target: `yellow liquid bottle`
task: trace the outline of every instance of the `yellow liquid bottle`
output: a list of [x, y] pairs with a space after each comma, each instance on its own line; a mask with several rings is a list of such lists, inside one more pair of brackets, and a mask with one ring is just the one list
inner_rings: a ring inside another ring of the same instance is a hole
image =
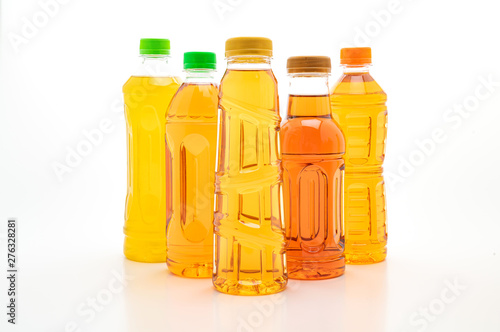
[[272, 41], [266, 38], [248, 38], [230, 38], [226, 43], [226, 56], [228, 60], [228, 68], [221, 82], [219, 106], [220, 110], [218, 164], [216, 179], [216, 211], [214, 224], [215, 240], [214, 274], [213, 281], [215, 288], [224, 293], [243, 295], [259, 295], [276, 293], [284, 289], [287, 282], [284, 229], [281, 217], [281, 171], [279, 151], [279, 128], [280, 120], [276, 78], [270, 68], [270, 58], [272, 54]]
[[218, 89], [213, 82], [215, 67], [215, 54], [207, 52], [189, 52], [184, 54], [184, 65], [187, 75], [186, 80], [181, 86], [171, 102], [167, 117], [167, 178], [167, 196], [169, 200], [167, 214], [167, 262], [169, 270], [176, 275], [197, 278], [208, 278], [212, 276], [213, 264], [213, 233], [214, 189], [217, 139]]
[[173, 96], [180, 85], [180, 79], [170, 75], [167, 64], [169, 49], [169, 40], [147, 39], [141, 39], [141, 46], [142, 64], [137, 75], [130, 77], [123, 87], [127, 133], [128, 163], [128, 174], [124, 232], [125, 236], [124, 247], [124, 254], [128, 259], [143, 262], [166, 262], [166, 187], [165, 164], [165, 121], [167, 108]]
[[344, 195], [345, 203], [345, 256], [347, 264], [364, 264], [375, 263], [385, 260], [387, 251], [386, 249], [387, 239], [385, 187], [382, 172], [382, 165], [384, 160], [387, 129], [387, 119], [386, 94], [370, 75], [368, 67], [371, 63], [371, 48], [347, 48], [341, 50], [341, 62], [344, 66], [344, 73], [331, 92], [332, 117], [337, 121], [344, 133], [346, 141], [345, 168], [345, 191]]

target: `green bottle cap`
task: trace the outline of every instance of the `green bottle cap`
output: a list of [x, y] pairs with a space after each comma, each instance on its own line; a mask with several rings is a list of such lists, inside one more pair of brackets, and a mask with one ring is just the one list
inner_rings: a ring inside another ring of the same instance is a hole
[[170, 40], [168, 39], [167, 39], [144, 38], [140, 40], [140, 54], [150, 54], [165, 55], [169, 55], [170, 53]]
[[184, 55], [184, 69], [216, 69], [216, 57], [215, 53], [209, 52], [185, 52]]

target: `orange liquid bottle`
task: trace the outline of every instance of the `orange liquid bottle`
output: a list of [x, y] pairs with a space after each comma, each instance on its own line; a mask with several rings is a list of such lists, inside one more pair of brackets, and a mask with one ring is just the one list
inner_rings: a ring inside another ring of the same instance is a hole
[[186, 52], [184, 56], [184, 67], [186, 71], [186, 80], [181, 86], [172, 100], [167, 115], [166, 135], [167, 147], [167, 234], [167, 263], [170, 271], [179, 276], [199, 278], [207, 278], [212, 276], [213, 244], [213, 228], [214, 190], [217, 137], [218, 89], [214, 82], [215, 63], [215, 54], [208, 52]]
[[346, 48], [341, 50], [341, 63], [344, 67], [344, 73], [333, 88], [331, 93], [332, 115], [344, 132], [346, 141], [346, 154], [344, 159], [346, 164], [345, 187], [345, 225], [346, 233], [345, 237], [346, 245], [345, 250], [346, 262], [350, 264], [366, 264], [379, 262], [385, 260], [387, 239], [386, 216], [385, 186], [382, 174], [382, 164], [384, 160], [387, 129], [387, 110], [386, 103], [387, 97], [385, 93], [369, 73], [369, 66], [371, 62], [371, 48]]
[[291, 77], [287, 119], [282, 126], [281, 131], [285, 222], [286, 228], [288, 273], [290, 278], [301, 279], [323, 279], [336, 277], [344, 274], [344, 243], [342, 201], [343, 192], [344, 162], [342, 158], [345, 150], [345, 144], [342, 132], [332, 119], [328, 91], [328, 78], [331, 68], [330, 57], [290, 57], [287, 62], [288, 72]]

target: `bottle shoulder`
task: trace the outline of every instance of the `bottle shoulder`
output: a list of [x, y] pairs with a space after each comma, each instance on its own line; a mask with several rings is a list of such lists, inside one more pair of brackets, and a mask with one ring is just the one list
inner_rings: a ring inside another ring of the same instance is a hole
[[222, 110], [230, 110], [234, 113], [240, 113], [245, 114], [249, 117], [264, 118], [268, 118], [272, 117], [272, 121], [281, 121], [279, 117], [279, 104], [277, 84], [275, 77], [271, 70], [227, 70], [221, 81], [219, 88], [219, 103]]
[[173, 89], [177, 90], [181, 85], [182, 81], [179, 77], [175, 76], [132, 76], [124, 83], [122, 90], [125, 93], [142, 93], [141, 89], [145, 89], [148, 91], [154, 89]]
[[336, 132], [334, 131], [340, 131], [340, 129], [334, 120], [329, 116], [297, 116], [293, 117], [290, 117], [284, 120], [281, 127], [287, 130], [305, 130], [317, 132], [328, 131]]
[[342, 131], [334, 120], [329, 117], [295, 117], [285, 120], [281, 127], [281, 139], [283, 147], [283, 153], [304, 154], [345, 153], [345, 139]]
[[216, 120], [218, 108], [218, 89], [216, 83], [183, 83], [177, 91], [170, 104], [167, 115], [170, 121], [175, 120], [179, 120], [181, 121], [190, 119], [194, 120], [200, 118]]
[[221, 80], [220, 85], [220, 90], [224, 90], [241, 89], [241, 85], [246, 86], [259, 85], [264, 86], [267, 88], [271, 86], [277, 87], [277, 81], [275, 76], [271, 69], [265, 70], [226, 70]]
[[369, 73], [351, 73], [347, 74], [343, 74], [331, 88], [330, 93], [332, 96], [337, 95], [358, 95], [356, 96], [375, 94], [380, 95], [381, 98], [386, 98], [386, 94], [379, 84], [375, 80]]

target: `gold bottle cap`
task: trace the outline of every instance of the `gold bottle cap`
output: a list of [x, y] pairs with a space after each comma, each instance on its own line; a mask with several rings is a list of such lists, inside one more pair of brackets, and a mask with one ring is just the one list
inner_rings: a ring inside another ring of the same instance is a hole
[[226, 41], [225, 48], [225, 56], [227, 57], [241, 55], [253, 55], [272, 56], [272, 42], [270, 39], [262, 37], [238, 37], [234, 38], [231, 38]]
[[288, 58], [287, 63], [287, 69], [288, 73], [308, 73], [312, 72], [325, 73], [331, 73], [331, 62], [330, 57], [326, 56], [295, 56]]

